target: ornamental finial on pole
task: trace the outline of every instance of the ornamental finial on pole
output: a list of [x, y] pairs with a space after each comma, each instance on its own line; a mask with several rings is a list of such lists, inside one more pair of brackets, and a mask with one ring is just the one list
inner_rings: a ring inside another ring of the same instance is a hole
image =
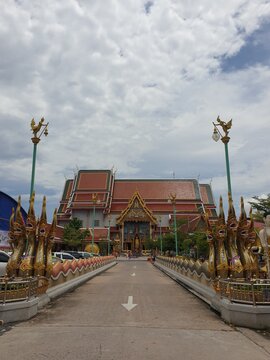
[[[228, 135], [230, 130], [232, 126], [232, 119], [226, 123], [226, 122], [221, 120], [219, 116], [218, 116], [216, 121], [218, 122], [216, 123], [213, 122], [214, 127], [214, 131], [212, 137], [214, 141], [218, 141], [220, 139], [224, 144], [229, 142], [230, 138]], [[224, 132], [224, 134], [223, 134], [219, 131], [218, 126], [221, 127]]]
[[40, 139], [43, 134], [43, 132], [46, 137], [48, 134], [48, 124], [50, 123], [44, 123], [45, 120], [43, 116], [40, 121], [36, 124], [34, 117], [31, 121], [31, 130], [33, 134], [32, 142], [34, 143], [38, 143]]

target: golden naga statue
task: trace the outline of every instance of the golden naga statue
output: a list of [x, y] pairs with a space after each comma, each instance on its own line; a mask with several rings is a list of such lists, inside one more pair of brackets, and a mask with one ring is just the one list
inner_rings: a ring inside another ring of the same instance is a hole
[[15, 219], [13, 211], [10, 220], [10, 238], [12, 243], [13, 251], [7, 264], [7, 268], [6, 269], [8, 277], [17, 277], [19, 274], [19, 266], [26, 247], [26, 232], [25, 225], [23, 217], [21, 213], [21, 199], [19, 196], [16, 212]]
[[46, 204], [46, 197], [44, 196], [43, 198], [42, 211], [40, 219], [38, 224], [37, 239], [37, 247], [34, 262], [34, 275], [44, 275], [45, 265], [44, 259], [45, 251], [45, 243], [47, 236], [47, 225]]
[[229, 205], [227, 223], [227, 249], [229, 264], [229, 270], [230, 275], [234, 278], [242, 278], [244, 269], [242, 263], [242, 259], [238, 251], [237, 245], [238, 227], [238, 222], [236, 216], [232, 198], [230, 194], [228, 196]]
[[[241, 212], [238, 222], [236, 217], [232, 199], [229, 193], [229, 206], [227, 223], [225, 220], [222, 198], [220, 196], [220, 208], [218, 220], [215, 224], [211, 224], [207, 214], [205, 215], [206, 231], [207, 239], [209, 246], [208, 273], [212, 279], [216, 277], [225, 278], [229, 276], [233, 278], [244, 278], [249, 279], [254, 276], [258, 276], [260, 271], [257, 254], [262, 253], [262, 245], [258, 236], [254, 228], [254, 223], [252, 215], [252, 210], [250, 210], [250, 223], [248, 223], [246, 213], [244, 207], [244, 201], [241, 197]], [[270, 213], [269, 216], [269, 238], [270, 241]]]
[[50, 277], [52, 270], [53, 266], [52, 257], [52, 248], [54, 241], [56, 228], [57, 222], [57, 209], [55, 209], [53, 217], [53, 220], [46, 239], [45, 248], [45, 275], [48, 279]]
[[207, 212], [204, 217], [204, 219], [206, 226], [206, 232], [207, 240], [209, 247], [208, 269], [211, 278], [215, 279], [217, 274], [216, 273], [216, 264], [215, 245], [215, 241], [212, 227], [209, 220], [209, 216]]
[[10, 228], [9, 233], [10, 243], [13, 251], [7, 264], [7, 277], [15, 277], [19, 276], [23, 277], [36, 276], [43, 276], [50, 277], [52, 266], [52, 247], [55, 235], [56, 225], [56, 210], [55, 210], [52, 223], [49, 229], [48, 228], [46, 212], [46, 197], [43, 198], [42, 213], [39, 221], [35, 218], [34, 205], [34, 199], [35, 195], [33, 194], [31, 198], [26, 224], [24, 222], [21, 212], [21, 200], [19, 196], [18, 205], [15, 213], [13, 209], [10, 219]]
[[250, 218], [250, 223], [248, 231], [248, 235], [247, 246], [251, 259], [251, 273], [257, 277], [259, 274], [259, 270], [258, 257], [257, 255], [262, 253], [262, 245], [259, 237], [255, 230], [254, 225], [253, 215], [252, 212], [252, 208], [250, 208], [249, 216]]
[[216, 225], [215, 237], [217, 242], [216, 245], [216, 263], [217, 275], [221, 277], [222, 278], [227, 278], [228, 276], [229, 268], [228, 263], [228, 259], [225, 247], [225, 242], [227, 234], [227, 229], [226, 225], [224, 212], [223, 208], [223, 204], [222, 197], [220, 197], [219, 212], [219, 217], [217, 222]]
[[238, 250], [244, 270], [244, 277], [247, 278], [251, 278], [253, 274], [252, 273], [252, 263], [251, 254], [248, 248], [249, 230], [249, 225], [248, 225], [246, 213], [244, 207], [244, 201], [242, 196], [241, 199], [241, 210], [237, 232], [237, 242]]
[[34, 275], [33, 274], [33, 266], [36, 247], [36, 233], [37, 223], [35, 215], [34, 206], [35, 193], [33, 193], [31, 198], [30, 203], [29, 209], [26, 222], [26, 228], [27, 244], [26, 248], [25, 255], [20, 264], [20, 274], [22, 277], [26, 277]]

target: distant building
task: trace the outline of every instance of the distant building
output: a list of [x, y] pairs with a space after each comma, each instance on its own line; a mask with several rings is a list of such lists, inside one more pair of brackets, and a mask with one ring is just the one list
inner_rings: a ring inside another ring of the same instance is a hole
[[66, 181], [58, 212], [58, 225], [63, 226], [75, 217], [81, 220], [84, 228], [89, 228], [91, 235], [86, 241], [91, 243], [94, 227], [94, 241], [97, 243], [101, 241], [110, 239], [119, 244], [120, 251], [129, 251], [140, 253], [145, 249], [145, 239], [157, 240], [160, 233], [164, 234], [172, 231], [174, 216], [174, 205], [168, 201], [171, 194], [175, 196], [175, 213], [176, 219], [185, 219], [186, 223], [184, 227], [186, 232], [193, 232], [201, 221], [202, 216], [206, 211], [213, 220], [217, 217], [211, 186], [207, 184], [199, 184], [196, 179], [116, 179], [114, 173], [110, 170], [80, 170], [74, 178]]

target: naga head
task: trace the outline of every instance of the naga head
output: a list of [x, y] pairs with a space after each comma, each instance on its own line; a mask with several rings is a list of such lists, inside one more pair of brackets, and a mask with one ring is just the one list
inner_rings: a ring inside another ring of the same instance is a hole
[[19, 195], [18, 201], [18, 205], [17, 205], [15, 218], [14, 225], [14, 237], [15, 241], [18, 240], [24, 239], [26, 234], [25, 224], [21, 211], [21, 198]]
[[240, 240], [245, 241], [248, 239], [249, 228], [247, 220], [247, 218], [244, 206], [244, 201], [242, 196], [241, 198], [241, 211], [239, 219], [238, 231], [238, 235]]
[[204, 220], [206, 225], [206, 230], [207, 242], [211, 245], [215, 244], [214, 243], [214, 238], [213, 229], [210, 223], [209, 219], [209, 215], [210, 214], [206, 213], [205, 214], [203, 217]]
[[26, 232], [28, 236], [31, 235], [35, 235], [36, 233], [36, 229], [37, 223], [35, 215], [34, 206], [35, 194], [34, 191], [31, 197], [27, 218], [26, 225]]
[[53, 220], [49, 230], [48, 233], [47, 239], [47, 243], [53, 243], [55, 237], [55, 233], [57, 224], [57, 209], [55, 209], [53, 216]]
[[216, 227], [216, 236], [219, 241], [224, 241], [226, 236], [226, 225], [224, 212], [223, 205], [223, 201], [221, 196], [220, 195], [219, 210], [219, 215]]
[[41, 216], [39, 220], [38, 227], [38, 239], [39, 241], [43, 241], [46, 239], [47, 235], [47, 223], [46, 206], [46, 198], [44, 195], [43, 200]]
[[233, 202], [231, 194], [229, 192], [228, 197], [229, 208], [228, 211], [227, 228], [228, 233], [231, 234], [236, 234], [237, 230], [238, 223], [237, 220], [234, 207], [233, 204]]

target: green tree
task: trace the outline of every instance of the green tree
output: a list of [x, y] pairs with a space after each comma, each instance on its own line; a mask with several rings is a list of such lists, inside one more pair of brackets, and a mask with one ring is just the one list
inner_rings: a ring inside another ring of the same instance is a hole
[[209, 252], [209, 246], [207, 242], [206, 232], [195, 231], [194, 233], [188, 235], [190, 240], [191, 240], [191, 247], [195, 250], [195, 254], [197, 258], [204, 257], [204, 258], [208, 258]]
[[100, 255], [104, 256], [108, 254], [108, 241], [106, 240], [101, 240], [103, 241], [99, 241], [98, 245], [100, 250]]
[[64, 242], [66, 248], [70, 250], [80, 250], [82, 247], [82, 241], [88, 236], [90, 235], [89, 230], [81, 230], [82, 226], [82, 221], [77, 218], [73, 218], [64, 228], [63, 238]]
[[264, 212], [270, 212], [270, 194], [266, 195], [268, 196], [254, 196], [251, 198], [255, 200], [248, 203], [251, 205], [252, 209], [256, 210], [256, 212], [254, 214], [254, 218], [258, 220], [263, 220], [263, 216]]
[[190, 251], [193, 245], [193, 242], [191, 238], [187, 238], [183, 240], [183, 254], [186, 255], [188, 254], [189, 256], [190, 252]]
[[145, 249], [149, 250], [153, 250], [160, 249], [160, 241], [159, 239], [155, 241], [152, 239], [148, 238], [144, 241], [144, 245]]

